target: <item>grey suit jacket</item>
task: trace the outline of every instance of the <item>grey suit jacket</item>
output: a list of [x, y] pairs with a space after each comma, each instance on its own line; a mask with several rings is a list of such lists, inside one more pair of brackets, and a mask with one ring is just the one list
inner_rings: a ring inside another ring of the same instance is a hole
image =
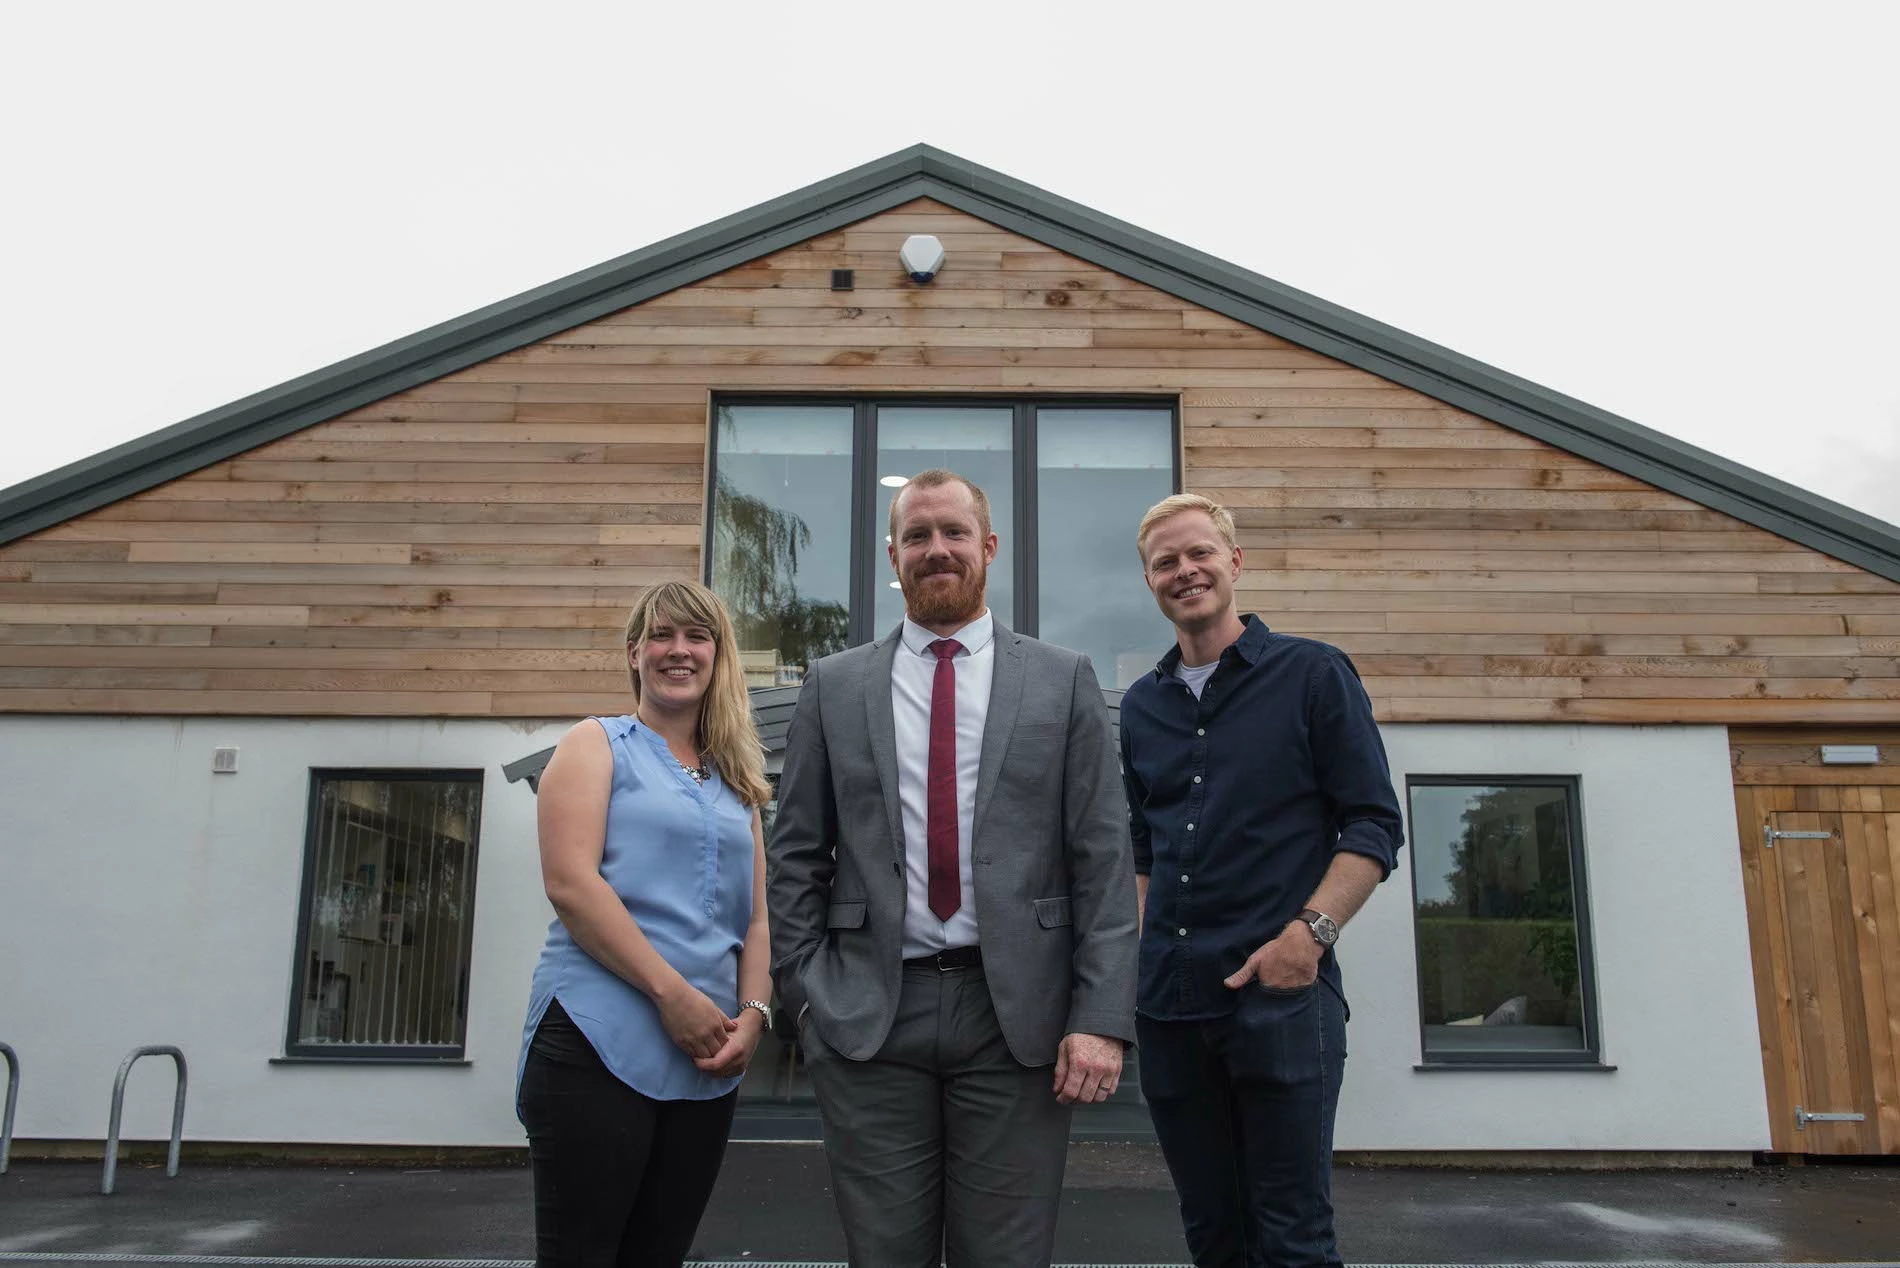
[[[1029, 1067], [1053, 1063], [1063, 1034], [1078, 1031], [1133, 1041], [1137, 943], [1132, 853], [1118, 767], [1101, 690], [1086, 656], [1011, 632], [999, 623], [970, 842], [976, 911], [989, 990], [1012, 1056]], [[852, 1060], [876, 1054], [893, 1025], [900, 984], [906, 895], [904, 838], [899, 798], [891, 674], [900, 639], [896, 630], [879, 641], [821, 659], [807, 673], [790, 726], [768, 859], [768, 897], [775, 979], [781, 1006], [817, 1026], [826, 1043]]]

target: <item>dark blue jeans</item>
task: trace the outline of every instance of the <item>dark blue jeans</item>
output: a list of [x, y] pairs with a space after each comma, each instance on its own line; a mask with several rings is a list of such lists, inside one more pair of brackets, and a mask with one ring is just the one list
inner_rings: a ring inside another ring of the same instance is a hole
[[1240, 990], [1232, 1014], [1210, 1020], [1175, 1022], [1138, 1017], [1141, 1086], [1177, 1192], [1188, 1246], [1199, 1268], [1305, 1268], [1340, 1265], [1332, 1224], [1331, 1165], [1334, 1121], [1345, 1056], [1345, 1007], [1331, 987], [1319, 982], [1302, 989], [1280, 990], [1253, 984]]

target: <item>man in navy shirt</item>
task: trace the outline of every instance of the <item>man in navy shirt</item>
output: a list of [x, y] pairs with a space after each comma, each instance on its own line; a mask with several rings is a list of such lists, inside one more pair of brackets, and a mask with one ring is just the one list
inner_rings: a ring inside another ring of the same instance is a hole
[[1256, 616], [1237, 614], [1234, 589], [1243, 564], [1231, 514], [1207, 498], [1183, 493], [1151, 507], [1137, 533], [1146, 582], [1177, 633], [1177, 646], [1124, 694], [1119, 723], [1142, 923], [1137, 1004], [1141, 1083], [1177, 1191], [1187, 1240], [1197, 1266], [1338, 1265], [1330, 1192], [1333, 1126], [1344, 1061], [1345, 1000], [1333, 946], [1342, 928], [1394, 866], [1403, 839], [1400, 813], [1370, 702], [1347, 655], [1324, 643], [1271, 632]]

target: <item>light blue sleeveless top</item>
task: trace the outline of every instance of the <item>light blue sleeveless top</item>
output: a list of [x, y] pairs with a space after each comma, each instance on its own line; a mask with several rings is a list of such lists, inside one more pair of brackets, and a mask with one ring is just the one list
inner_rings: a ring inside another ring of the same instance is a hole
[[[600, 871], [659, 955], [730, 1017], [736, 1016], [739, 954], [752, 913], [755, 858], [750, 812], [714, 769], [702, 786], [681, 769], [662, 738], [630, 716], [594, 719], [606, 733], [615, 762]], [[645, 994], [596, 961], [577, 944], [557, 916], [551, 925], [535, 972], [517, 1072], [517, 1086], [535, 1031], [552, 1000], [557, 998], [612, 1073], [638, 1092], [657, 1099], [698, 1100], [717, 1098], [737, 1086], [739, 1079], [705, 1076], [667, 1036], [657, 1008]]]

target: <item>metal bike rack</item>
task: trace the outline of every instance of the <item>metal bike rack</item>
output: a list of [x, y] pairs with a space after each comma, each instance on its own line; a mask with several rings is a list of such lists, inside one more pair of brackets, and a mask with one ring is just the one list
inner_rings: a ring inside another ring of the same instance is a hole
[[3, 1115], [0, 1119], [0, 1175], [8, 1171], [20, 1079], [18, 1059], [14, 1049], [4, 1042], [0, 1042], [0, 1058], [4, 1058], [8, 1073], [7, 1091]]
[[140, 1057], [151, 1055], [171, 1056], [176, 1066], [176, 1085], [166, 1173], [169, 1178], [178, 1173], [187, 1082], [186, 1058], [178, 1047], [169, 1045], [149, 1045], [136, 1048], [123, 1061], [116, 1076], [111, 1105], [108, 1136], [106, 1144], [101, 1194], [111, 1195], [114, 1188], [125, 1085], [131, 1068]]

